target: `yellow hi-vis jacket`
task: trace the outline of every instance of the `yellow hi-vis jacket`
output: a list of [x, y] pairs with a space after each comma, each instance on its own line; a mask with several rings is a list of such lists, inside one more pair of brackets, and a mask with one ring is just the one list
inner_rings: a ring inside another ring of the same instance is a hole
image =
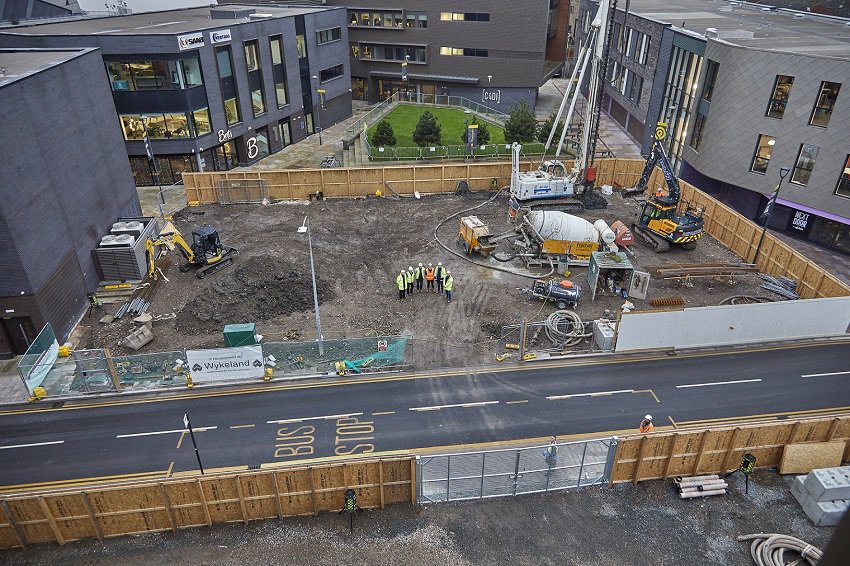
[[452, 291], [453, 289], [453, 276], [449, 275], [445, 280], [444, 285], [444, 290], [447, 291]]
[[407, 271], [405, 275], [406, 281], [408, 284], [412, 284], [414, 281], [414, 275], [412, 271]]
[[405, 290], [406, 288], [406, 284], [405, 277], [403, 274], [399, 274], [396, 279], [398, 290]]

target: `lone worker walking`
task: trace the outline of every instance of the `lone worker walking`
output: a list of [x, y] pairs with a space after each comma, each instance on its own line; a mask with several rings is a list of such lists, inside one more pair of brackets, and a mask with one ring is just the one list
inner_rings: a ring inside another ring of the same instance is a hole
[[652, 421], [652, 416], [648, 413], [641, 422], [639, 428], [639, 433], [649, 433], [653, 431], [654, 427]]
[[450, 303], [452, 295], [454, 281], [450, 271], [446, 271], [446, 277], [444, 283], [444, 288], [447, 302]]
[[408, 296], [412, 296], [414, 287], [414, 273], [413, 268], [414, 267], [410, 266], [405, 276], [407, 291]]
[[435, 272], [435, 275], [437, 283], [437, 292], [441, 294], [443, 293], [444, 282], [445, 280], [446, 272], [441, 262], [438, 262]]
[[557, 461], [557, 439], [554, 435], [550, 438], [550, 442], [543, 454], [544, 458], [546, 462], [550, 467], [556, 465]]
[[416, 284], [416, 289], [419, 293], [423, 291], [423, 287], [425, 274], [425, 270], [422, 263], [419, 263], [417, 267], [414, 272]]
[[406, 282], [406, 278], [405, 271], [402, 269], [400, 273], [396, 278], [396, 282], [399, 294], [399, 299], [400, 301], [405, 298]]
[[435, 271], [432, 264], [430, 262], [428, 266], [425, 271], [425, 278], [427, 282], [427, 292], [434, 292], [435, 290], [434, 286], [435, 276]]

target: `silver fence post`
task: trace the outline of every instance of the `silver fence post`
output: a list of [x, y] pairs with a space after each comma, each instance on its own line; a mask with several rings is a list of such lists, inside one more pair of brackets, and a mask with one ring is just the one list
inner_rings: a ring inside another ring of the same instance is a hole
[[581, 482], [583, 470], [586, 454], [588, 442], [584, 442], [582, 457], [581, 463], [579, 469], [578, 479], [576, 487], [581, 487]]
[[515, 468], [513, 482], [513, 491], [512, 495], [516, 496], [518, 484], [519, 476], [519, 471], [521, 454], [521, 450], [516, 450]]
[[446, 502], [450, 501], [450, 492], [451, 470], [451, 455], [447, 455], [447, 469], [446, 492]]
[[424, 489], [423, 488], [423, 476], [422, 471], [423, 465], [421, 459], [421, 457], [417, 455], [415, 458], [416, 460], [416, 467], [417, 473], [416, 482], [417, 498], [417, 502], [422, 502]]
[[487, 452], [483, 452], [482, 455], [481, 478], [479, 499], [483, 498], [484, 485], [485, 477], [485, 469], [486, 469], [485, 465]]
[[607, 456], [604, 470], [603, 477], [606, 482], [610, 482], [613, 470], [616, 451], [618, 443], [618, 436], [613, 436], [615, 437], [611, 437]]

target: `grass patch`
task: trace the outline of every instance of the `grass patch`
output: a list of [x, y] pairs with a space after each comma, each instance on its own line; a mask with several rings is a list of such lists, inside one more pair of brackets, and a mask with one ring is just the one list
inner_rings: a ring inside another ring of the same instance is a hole
[[[465, 113], [460, 110], [449, 108], [427, 107], [408, 105], [399, 105], [383, 118], [392, 125], [397, 141], [396, 147], [417, 147], [412, 138], [414, 130], [421, 116], [426, 110], [431, 110], [441, 127], [441, 145], [463, 145], [464, 120], [471, 120], [474, 115]], [[504, 129], [487, 121], [487, 126], [490, 133], [490, 144], [504, 144]], [[371, 144], [371, 137], [376, 125], [368, 129], [368, 134]], [[484, 121], [479, 117], [479, 122]]]

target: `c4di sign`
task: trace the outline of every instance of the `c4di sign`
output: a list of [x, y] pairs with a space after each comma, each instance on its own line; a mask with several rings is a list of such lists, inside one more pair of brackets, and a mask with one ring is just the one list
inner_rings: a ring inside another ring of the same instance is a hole
[[189, 369], [195, 381], [215, 381], [237, 379], [263, 378], [264, 374], [264, 365], [262, 347], [258, 345], [227, 348], [196, 350], [187, 350], [186, 353]]
[[180, 51], [198, 48], [204, 46], [204, 37], [202, 32], [178, 36], [178, 46]]

